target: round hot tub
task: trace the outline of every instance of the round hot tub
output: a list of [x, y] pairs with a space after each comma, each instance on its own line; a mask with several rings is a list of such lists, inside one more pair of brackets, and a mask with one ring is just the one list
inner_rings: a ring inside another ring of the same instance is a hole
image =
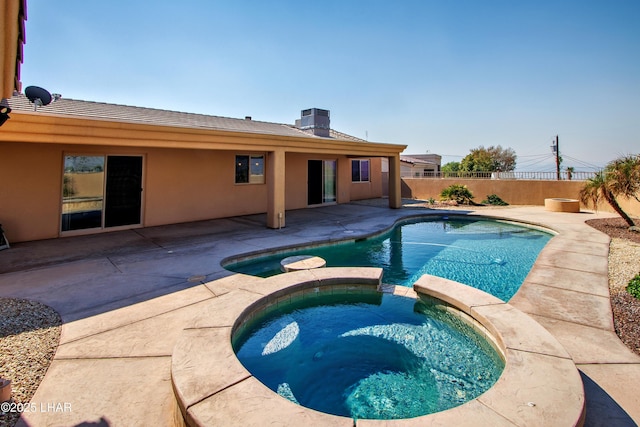
[[496, 382], [505, 367], [502, 355], [477, 330], [441, 306], [426, 300], [381, 293], [371, 287], [363, 287], [356, 292], [345, 288], [340, 290], [327, 287], [292, 298], [289, 304], [263, 306], [249, 322], [244, 322], [234, 333], [232, 340], [238, 359], [258, 380], [283, 397], [303, 406], [326, 413], [358, 419], [390, 419], [411, 418], [445, 410], [460, 405], [481, 395]]
[[[200, 307], [202, 312], [180, 336], [173, 351], [171, 373], [176, 400], [184, 421], [190, 426], [215, 426], [220, 425], [367, 426], [382, 422], [387, 426], [432, 425], [583, 425], [585, 402], [581, 377], [569, 355], [551, 334], [534, 320], [507, 303], [480, 290], [442, 278], [424, 274], [412, 288], [381, 285], [382, 270], [378, 268], [323, 268], [283, 274], [265, 279], [236, 274], [204, 285], [220, 294]], [[329, 398], [313, 404], [312, 395], [324, 395]], [[273, 379], [269, 371], [279, 371]], [[462, 341], [471, 346], [465, 350]], [[323, 335], [331, 339], [318, 340]]]

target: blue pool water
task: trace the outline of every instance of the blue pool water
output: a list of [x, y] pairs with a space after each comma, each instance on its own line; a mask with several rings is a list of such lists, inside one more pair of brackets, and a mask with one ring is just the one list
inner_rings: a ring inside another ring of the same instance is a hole
[[312, 297], [262, 315], [235, 333], [233, 339], [234, 349], [240, 361], [262, 383], [291, 401], [322, 412], [360, 419], [390, 419], [409, 418], [449, 409], [475, 398], [492, 386], [504, 370], [504, 363], [493, 347], [472, 328], [446, 311], [419, 300], [375, 293], [370, 295], [328, 295]]
[[475, 218], [438, 218], [413, 220], [399, 224], [389, 231], [378, 236], [363, 240], [328, 245], [265, 256], [224, 266], [231, 271], [264, 277], [280, 273], [280, 260], [291, 255], [312, 255], [324, 258], [328, 267], [345, 266], [365, 266], [380, 267], [384, 268], [383, 283], [410, 287], [422, 274], [429, 274], [457, 281], [480, 289], [506, 301], [516, 293], [533, 265], [540, 251], [553, 235], [546, 232], [505, 222]]

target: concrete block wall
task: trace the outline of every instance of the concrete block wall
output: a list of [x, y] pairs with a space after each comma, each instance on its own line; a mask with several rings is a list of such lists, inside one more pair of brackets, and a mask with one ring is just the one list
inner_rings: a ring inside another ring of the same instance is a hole
[[[443, 178], [426, 179], [422, 178], [402, 178], [402, 198], [426, 199], [433, 198], [439, 201], [441, 190], [453, 184], [459, 184], [466, 185], [474, 196], [474, 201], [479, 203], [489, 195], [495, 194], [508, 203], [514, 205], [544, 205], [544, 198], [561, 198], [578, 199], [580, 190], [584, 187], [584, 181], [510, 180], [477, 179]], [[640, 217], [640, 202], [633, 199], [627, 200], [619, 200], [621, 206], [626, 212], [635, 217]], [[614, 211], [607, 203], [598, 205], [598, 210], [609, 212]]]

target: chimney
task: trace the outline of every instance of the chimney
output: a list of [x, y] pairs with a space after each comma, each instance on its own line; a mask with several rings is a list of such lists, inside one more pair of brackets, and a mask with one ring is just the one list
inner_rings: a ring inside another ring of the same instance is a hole
[[299, 128], [304, 131], [313, 135], [323, 137], [330, 137], [330, 114], [329, 110], [314, 108], [303, 110], [302, 109], [300, 121], [296, 120], [296, 124], [297, 126], [299, 121]]

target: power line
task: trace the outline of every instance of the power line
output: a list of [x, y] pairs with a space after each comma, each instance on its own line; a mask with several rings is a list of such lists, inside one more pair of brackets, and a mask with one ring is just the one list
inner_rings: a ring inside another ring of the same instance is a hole
[[565, 158], [573, 161], [579, 163], [584, 166], [587, 167], [598, 170], [603, 169], [601, 168], [603, 167], [599, 166], [585, 162], [579, 159], [571, 157], [571, 156], [565, 154], [565, 155], [562, 156]]
[[547, 154], [543, 156], [540, 156], [534, 159], [530, 159], [524, 162], [518, 162], [519, 167], [520, 166], [529, 166], [543, 162], [549, 160], [551, 160], [555, 157], [551, 154]]
[[525, 157], [533, 157], [546, 156], [550, 155], [548, 153], [544, 153], [542, 154], [524, 155], [517, 155], [518, 158]]
[[525, 166], [530, 167], [534, 165], [542, 163], [546, 161], [551, 160], [555, 157], [551, 155], [546, 158], [541, 159], [531, 163], [524, 165]]

